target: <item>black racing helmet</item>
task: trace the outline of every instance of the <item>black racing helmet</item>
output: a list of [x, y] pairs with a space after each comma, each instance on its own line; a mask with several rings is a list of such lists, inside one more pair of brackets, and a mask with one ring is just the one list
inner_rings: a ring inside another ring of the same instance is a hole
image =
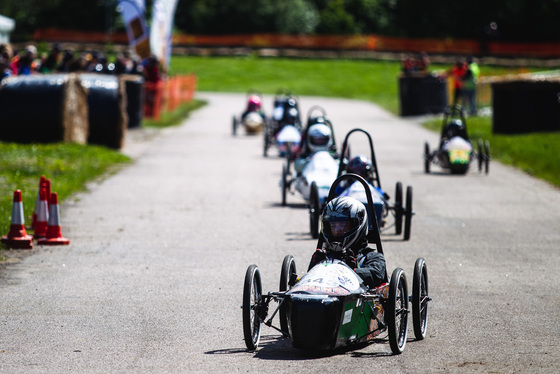
[[453, 119], [447, 124], [446, 135], [447, 138], [450, 139], [457, 136], [463, 136], [464, 130], [464, 125], [461, 119]]
[[346, 172], [355, 174], [359, 175], [365, 179], [366, 181], [370, 181], [372, 178], [372, 171], [373, 169], [371, 161], [367, 157], [363, 155], [357, 155], [350, 160], [346, 168]]
[[352, 197], [343, 196], [335, 198], [328, 203], [324, 209], [321, 217], [322, 223], [322, 228], [321, 232], [325, 242], [325, 249], [337, 252], [344, 252], [355, 244], [360, 243], [367, 237], [368, 231], [367, 214], [364, 204]]

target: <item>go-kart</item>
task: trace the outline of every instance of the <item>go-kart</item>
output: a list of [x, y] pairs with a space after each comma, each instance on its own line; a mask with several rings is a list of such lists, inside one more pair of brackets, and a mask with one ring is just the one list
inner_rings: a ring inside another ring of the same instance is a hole
[[287, 156], [282, 168], [282, 178], [280, 183], [282, 195], [282, 206], [286, 205], [288, 191], [292, 194], [296, 191], [300, 193], [305, 201], [311, 201], [312, 198], [322, 202], [326, 199], [331, 185], [336, 178], [339, 165], [339, 160], [335, 158], [336, 154], [336, 144], [334, 141], [334, 134], [332, 130], [332, 124], [327, 118], [324, 123], [330, 128], [333, 139], [333, 147], [328, 151], [317, 151], [308, 156], [302, 156], [306, 161], [305, 165], [300, 173], [292, 169], [292, 158]]
[[[396, 183], [395, 194], [395, 200], [391, 201], [389, 195], [382, 189], [372, 139], [369, 133], [362, 129], [357, 128], [348, 132], [343, 143], [342, 152], [344, 154], [348, 153], [350, 135], [357, 133], [361, 133], [366, 135], [369, 141], [371, 166], [372, 166], [371, 175], [366, 179], [373, 201], [374, 211], [382, 233], [386, 232], [394, 226], [396, 235], [401, 235], [403, 228], [403, 217], [404, 219], [404, 229], [403, 240], [410, 240], [412, 217], [414, 214], [412, 207], [413, 197], [413, 191], [411, 186], [407, 186], [406, 193], [406, 204], [403, 206], [403, 189], [401, 181]], [[324, 206], [314, 195], [310, 197], [310, 219], [311, 233], [313, 238], [317, 237], [319, 229], [319, 218]], [[337, 196], [348, 196], [356, 198], [367, 206], [368, 203], [364, 189], [360, 183], [356, 182], [346, 186], [341, 186], [336, 190]], [[345, 172], [343, 164], [341, 162], [336, 176], [339, 177]]]
[[431, 164], [439, 165], [442, 169], [447, 170], [452, 174], [465, 174], [468, 170], [470, 163], [474, 160], [478, 160], [478, 169], [481, 173], [483, 165], [486, 175], [489, 171], [490, 151], [489, 142], [478, 138], [476, 153], [467, 133], [466, 121], [463, 109], [458, 105], [446, 108], [444, 115], [439, 147], [431, 153], [428, 141], [424, 145], [424, 170], [426, 174], [430, 173], [430, 168]]
[[[246, 134], [253, 135], [261, 131], [265, 124], [266, 118], [262, 110], [260, 103], [262, 100], [262, 95], [256, 91], [249, 91], [247, 94], [247, 109], [238, 117], [234, 115], [232, 122], [232, 135], [237, 135], [239, 126], [243, 126], [245, 130]], [[253, 97], [256, 97], [258, 102], [253, 102]]]
[[277, 145], [280, 156], [285, 156], [293, 152], [297, 152], [301, 141], [301, 124], [299, 106], [297, 97], [288, 91], [284, 90], [279, 90], [275, 96], [273, 105], [274, 107], [271, 118], [267, 121], [264, 131], [264, 144], [263, 153], [264, 157], [268, 157], [268, 150], [272, 145]]
[[[300, 278], [298, 278], [295, 261], [292, 255], [286, 255], [281, 268], [279, 291], [263, 294], [260, 271], [256, 264], [250, 265], [246, 272], [243, 291], [242, 318], [245, 344], [250, 351], [258, 348], [262, 324], [272, 327], [290, 339], [295, 348], [317, 351], [332, 350], [342, 347], [354, 347], [381, 340], [377, 336], [387, 331], [390, 348], [394, 354], [402, 353], [407, 342], [409, 301], [412, 305], [412, 317], [415, 337], [418, 341], [426, 338], [429, 296], [427, 267], [424, 258], [418, 258], [415, 263], [412, 286], [412, 293], [409, 297], [407, 280], [404, 271], [400, 268], [395, 269], [390, 278], [385, 274], [385, 283], [370, 290], [355, 272], [344, 263], [333, 259], [328, 259], [316, 265]], [[372, 211], [367, 215], [372, 222], [373, 229], [368, 233], [368, 241], [376, 244], [377, 252], [383, 253], [378, 226], [374, 215]], [[333, 184], [329, 193], [328, 200], [334, 199], [336, 185], [341, 182], [352, 179], [358, 180], [366, 191], [370, 191], [366, 181], [358, 175], [347, 174], [338, 178]], [[367, 193], [370, 212], [373, 205], [371, 194]], [[269, 310], [272, 300], [277, 304], [269, 317]], [[274, 317], [279, 314], [279, 324], [273, 324]], [[320, 237], [316, 248], [322, 248], [323, 241]]]

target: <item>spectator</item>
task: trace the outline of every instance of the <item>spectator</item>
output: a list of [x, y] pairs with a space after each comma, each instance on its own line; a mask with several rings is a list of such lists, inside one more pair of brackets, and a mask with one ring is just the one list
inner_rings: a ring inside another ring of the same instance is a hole
[[150, 55], [146, 60], [144, 66], [144, 75], [146, 82], [156, 83], [162, 80], [161, 71], [157, 57], [154, 55]]
[[428, 68], [430, 64], [430, 60], [428, 56], [425, 52], [421, 52], [416, 62], [416, 70], [421, 73], [425, 73], [424, 74], [428, 72]]
[[40, 67], [39, 70], [42, 73], [51, 73], [58, 72], [61, 63], [62, 57], [60, 47], [58, 43], [56, 43], [51, 50], [46, 59]]
[[447, 76], [451, 76], [453, 81], [453, 88], [454, 92], [453, 97], [453, 105], [458, 105], [459, 99], [462, 99], [463, 95], [464, 82], [463, 80], [466, 73], [468, 69], [467, 63], [463, 57], [458, 57], [455, 63], [447, 72]]
[[18, 66], [18, 75], [29, 75], [33, 74], [36, 68], [36, 64], [35, 60], [37, 51], [36, 47], [32, 45], [29, 45], [25, 48], [23, 56], [21, 56], [17, 64]]
[[476, 90], [480, 73], [480, 69], [474, 57], [470, 56], [467, 59], [467, 64], [468, 68], [463, 79], [464, 84], [463, 91], [463, 102], [465, 106], [468, 106], [468, 113], [471, 115], [476, 115], [477, 111], [476, 104]]

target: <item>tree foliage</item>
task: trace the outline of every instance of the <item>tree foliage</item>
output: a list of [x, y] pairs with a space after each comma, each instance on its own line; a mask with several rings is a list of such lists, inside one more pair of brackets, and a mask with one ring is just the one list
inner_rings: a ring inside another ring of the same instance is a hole
[[[560, 41], [560, 30], [557, 26], [557, 17], [560, 12], [560, 0], [535, 1], [531, 0], [470, 0], [466, 2], [442, 0], [246, 0], [242, 2], [235, 0], [179, 0], [175, 21], [175, 28], [185, 33], [204, 34], [285, 33], [296, 34], [376, 34], [394, 36], [479, 39], [488, 37], [485, 32], [492, 21], [499, 26], [494, 35], [503, 41], [537, 42]], [[29, 37], [35, 28], [46, 27], [103, 31], [118, 25], [119, 17], [116, 11], [116, 0], [90, 0], [86, 1], [68, 0], [0, 0], [0, 14], [16, 19], [16, 28], [12, 38]], [[153, 0], [147, 0], [148, 20]]]

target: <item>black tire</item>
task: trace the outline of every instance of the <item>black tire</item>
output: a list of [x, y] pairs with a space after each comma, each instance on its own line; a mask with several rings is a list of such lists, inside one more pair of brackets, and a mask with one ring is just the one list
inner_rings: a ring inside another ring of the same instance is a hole
[[232, 128], [232, 135], [235, 136], [236, 136], [237, 132], [237, 128], [238, 122], [237, 124], [237, 119], [234, 115], [233, 119]]
[[266, 157], [268, 156], [268, 149], [270, 145], [269, 134], [269, 125], [265, 123], [265, 127], [263, 132], [264, 136], [263, 149], [263, 156]]
[[485, 174], [488, 174], [489, 172], [490, 151], [490, 146], [489, 141], [486, 141], [484, 144], [484, 152], [485, 170]]
[[243, 303], [242, 307], [243, 315], [243, 323], [244, 339], [248, 350], [256, 350], [258, 346], [260, 338], [261, 321], [260, 310], [262, 303], [262, 286], [260, 272], [256, 265], [250, 265], [246, 273], [243, 292]]
[[401, 235], [402, 231], [404, 209], [403, 204], [403, 198], [402, 183], [397, 181], [395, 191], [395, 205], [394, 209], [395, 215], [395, 227], [397, 235]]
[[386, 312], [386, 321], [388, 329], [388, 334], [390, 346], [393, 354], [399, 354], [403, 352], [406, 344], [408, 325], [408, 297], [407, 282], [405, 274], [401, 267], [394, 270], [390, 281]]
[[430, 172], [430, 166], [431, 160], [429, 143], [425, 142], [424, 147], [424, 172], [427, 174], [431, 173]]
[[318, 193], [318, 188], [315, 182], [312, 182], [310, 190], [310, 204], [309, 208], [310, 222], [310, 229], [311, 235], [313, 239], [317, 239], [319, 234], [319, 220], [321, 211]]
[[428, 303], [429, 299], [428, 284], [428, 273], [426, 264], [424, 258], [418, 258], [415, 263], [414, 270], [412, 296], [412, 315], [415, 338], [418, 340], [423, 340], [426, 336], [428, 313]]
[[477, 144], [477, 155], [478, 167], [478, 171], [481, 172], [484, 158], [483, 145], [482, 139], [478, 139]]
[[[291, 282], [293, 277], [297, 274], [295, 261], [292, 255], [286, 255], [283, 261], [281, 272], [280, 281], [279, 291], [281, 292], [288, 291], [292, 286]], [[284, 301], [279, 310], [279, 314], [280, 322], [281, 329], [285, 336], [289, 336], [289, 331], [287, 313], [287, 309]]]
[[288, 173], [287, 166], [288, 165], [284, 164], [282, 170], [282, 180], [281, 185], [282, 191], [282, 203], [281, 201], [282, 206], [286, 206], [287, 197], [288, 181]]
[[406, 192], [406, 202], [405, 215], [404, 236], [404, 240], [408, 240], [410, 239], [411, 231], [411, 227], [413, 212], [413, 191], [411, 186], [408, 186]]

